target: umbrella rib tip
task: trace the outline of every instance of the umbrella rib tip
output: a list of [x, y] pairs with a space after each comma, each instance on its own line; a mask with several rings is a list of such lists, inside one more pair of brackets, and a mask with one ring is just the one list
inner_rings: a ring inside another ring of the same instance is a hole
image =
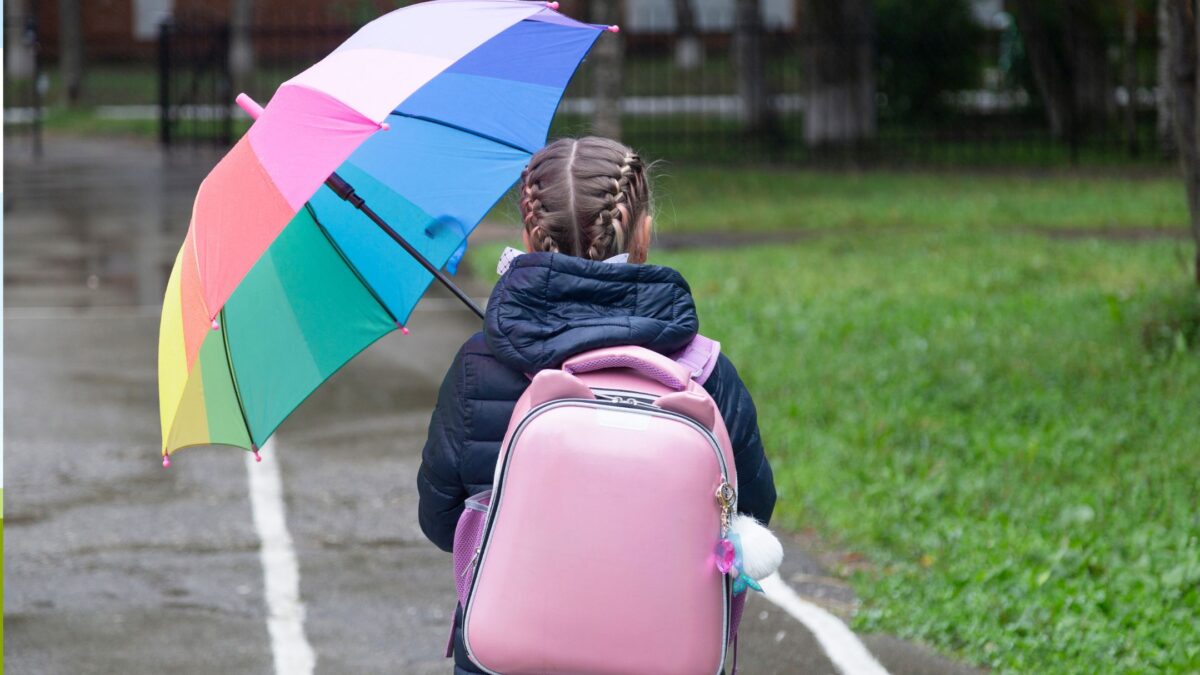
[[607, 27], [606, 30], [611, 33], [620, 33], [620, 25], [614, 24]]

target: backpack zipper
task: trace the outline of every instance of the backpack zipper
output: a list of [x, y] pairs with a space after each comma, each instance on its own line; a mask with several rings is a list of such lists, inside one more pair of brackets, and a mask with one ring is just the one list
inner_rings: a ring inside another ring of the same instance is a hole
[[[516, 428], [505, 449], [504, 458], [494, 484], [483, 535], [481, 542], [467, 569], [473, 571], [471, 584], [463, 614], [463, 643], [468, 656], [473, 663], [490, 675], [500, 675], [482, 665], [475, 657], [469, 643], [466, 630], [478, 579], [487, 545], [502, 496], [503, 481], [512, 457], [512, 450], [524, 429], [535, 417], [554, 408], [580, 404], [621, 409], [678, 420], [692, 427], [704, 435], [714, 450], [720, 466], [722, 483], [719, 494], [729, 485], [728, 467], [722, 450], [713, 432], [686, 415], [657, 407], [649, 402], [642, 402], [630, 395], [624, 400], [612, 394], [628, 394], [643, 398], [656, 399], [640, 392], [599, 388], [592, 391], [609, 395], [602, 399], [564, 398], [546, 402], [529, 410]], [[722, 580], [723, 588], [723, 625], [724, 641], [720, 665], [716, 673], [724, 672], [730, 629], [730, 608], [731, 590], [728, 578]], [[726, 514], [736, 510], [736, 490], [729, 504], [721, 503], [721, 536], [725, 536]]]
[[602, 397], [607, 400], [618, 402], [633, 404], [652, 404], [659, 397], [641, 392], [619, 389], [615, 389], [595, 387], [590, 389], [598, 396]]
[[473, 556], [464, 570], [459, 576], [461, 578], [465, 577], [470, 572], [473, 570], [480, 556], [482, 546], [475, 548]]

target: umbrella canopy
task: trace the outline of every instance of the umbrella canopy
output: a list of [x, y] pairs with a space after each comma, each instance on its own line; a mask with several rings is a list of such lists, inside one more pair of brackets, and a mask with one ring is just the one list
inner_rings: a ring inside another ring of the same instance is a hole
[[160, 326], [159, 386], [164, 466], [173, 450], [195, 445], [225, 444], [256, 451], [290, 412], [344, 363], [382, 336], [403, 326], [433, 277], [385, 231], [324, 183], [336, 172], [390, 227], [438, 269], [448, 264], [478, 222], [518, 177], [533, 152], [542, 146], [564, 87], [604, 27], [580, 23], [556, 13], [556, 5], [513, 0], [439, 0], [401, 8], [367, 24], [325, 59], [281, 85], [253, 125], [205, 179], [197, 194], [189, 229], [168, 281]]

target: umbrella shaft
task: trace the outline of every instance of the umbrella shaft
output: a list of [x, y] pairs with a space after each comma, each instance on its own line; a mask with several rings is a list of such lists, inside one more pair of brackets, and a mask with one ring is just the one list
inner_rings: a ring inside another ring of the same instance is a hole
[[332, 191], [364, 214], [425, 268], [440, 282], [482, 319], [484, 318], [484, 312], [470, 297], [453, 283], [446, 274], [435, 266], [382, 218], [356, 193], [352, 186], [336, 173], [332, 173], [325, 183]]

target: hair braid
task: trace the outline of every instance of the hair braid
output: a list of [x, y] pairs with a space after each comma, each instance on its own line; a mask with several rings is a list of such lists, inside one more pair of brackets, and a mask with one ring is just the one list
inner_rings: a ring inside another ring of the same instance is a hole
[[610, 139], [587, 137], [576, 140], [562, 139], [552, 142], [532, 157], [522, 176], [520, 207], [531, 250], [563, 252], [595, 260], [603, 260], [622, 252], [629, 252], [637, 263], [645, 259], [645, 239], [634, 238], [636, 228], [641, 227], [651, 209], [649, 188], [644, 164], [639, 156], [627, 147]]
[[597, 213], [596, 231], [589, 249], [589, 259], [605, 259], [620, 252], [627, 250], [628, 231], [633, 225], [625, 215], [630, 203], [634, 201], [633, 193], [637, 187], [636, 182], [642, 174], [640, 157], [632, 152], [625, 152], [617, 167], [617, 177], [613, 179], [610, 191], [603, 209]]
[[624, 237], [623, 232], [622, 214], [619, 203], [621, 197], [616, 180], [612, 180], [613, 190], [608, 193], [604, 205], [597, 212], [596, 218], [592, 224], [590, 241], [587, 253], [587, 258], [595, 260], [604, 260], [621, 250]]
[[538, 183], [530, 181], [529, 176], [530, 170], [527, 166], [522, 175], [522, 183], [523, 187], [520, 208], [523, 214], [523, 222], [529, 234], [530, 242], [535, 250], [547, 252], [558, 252], [558, 247], [554, 240], [542, 229], [541, 222], [545, 215], [544, 208], [539, 195], [540, 187]]

